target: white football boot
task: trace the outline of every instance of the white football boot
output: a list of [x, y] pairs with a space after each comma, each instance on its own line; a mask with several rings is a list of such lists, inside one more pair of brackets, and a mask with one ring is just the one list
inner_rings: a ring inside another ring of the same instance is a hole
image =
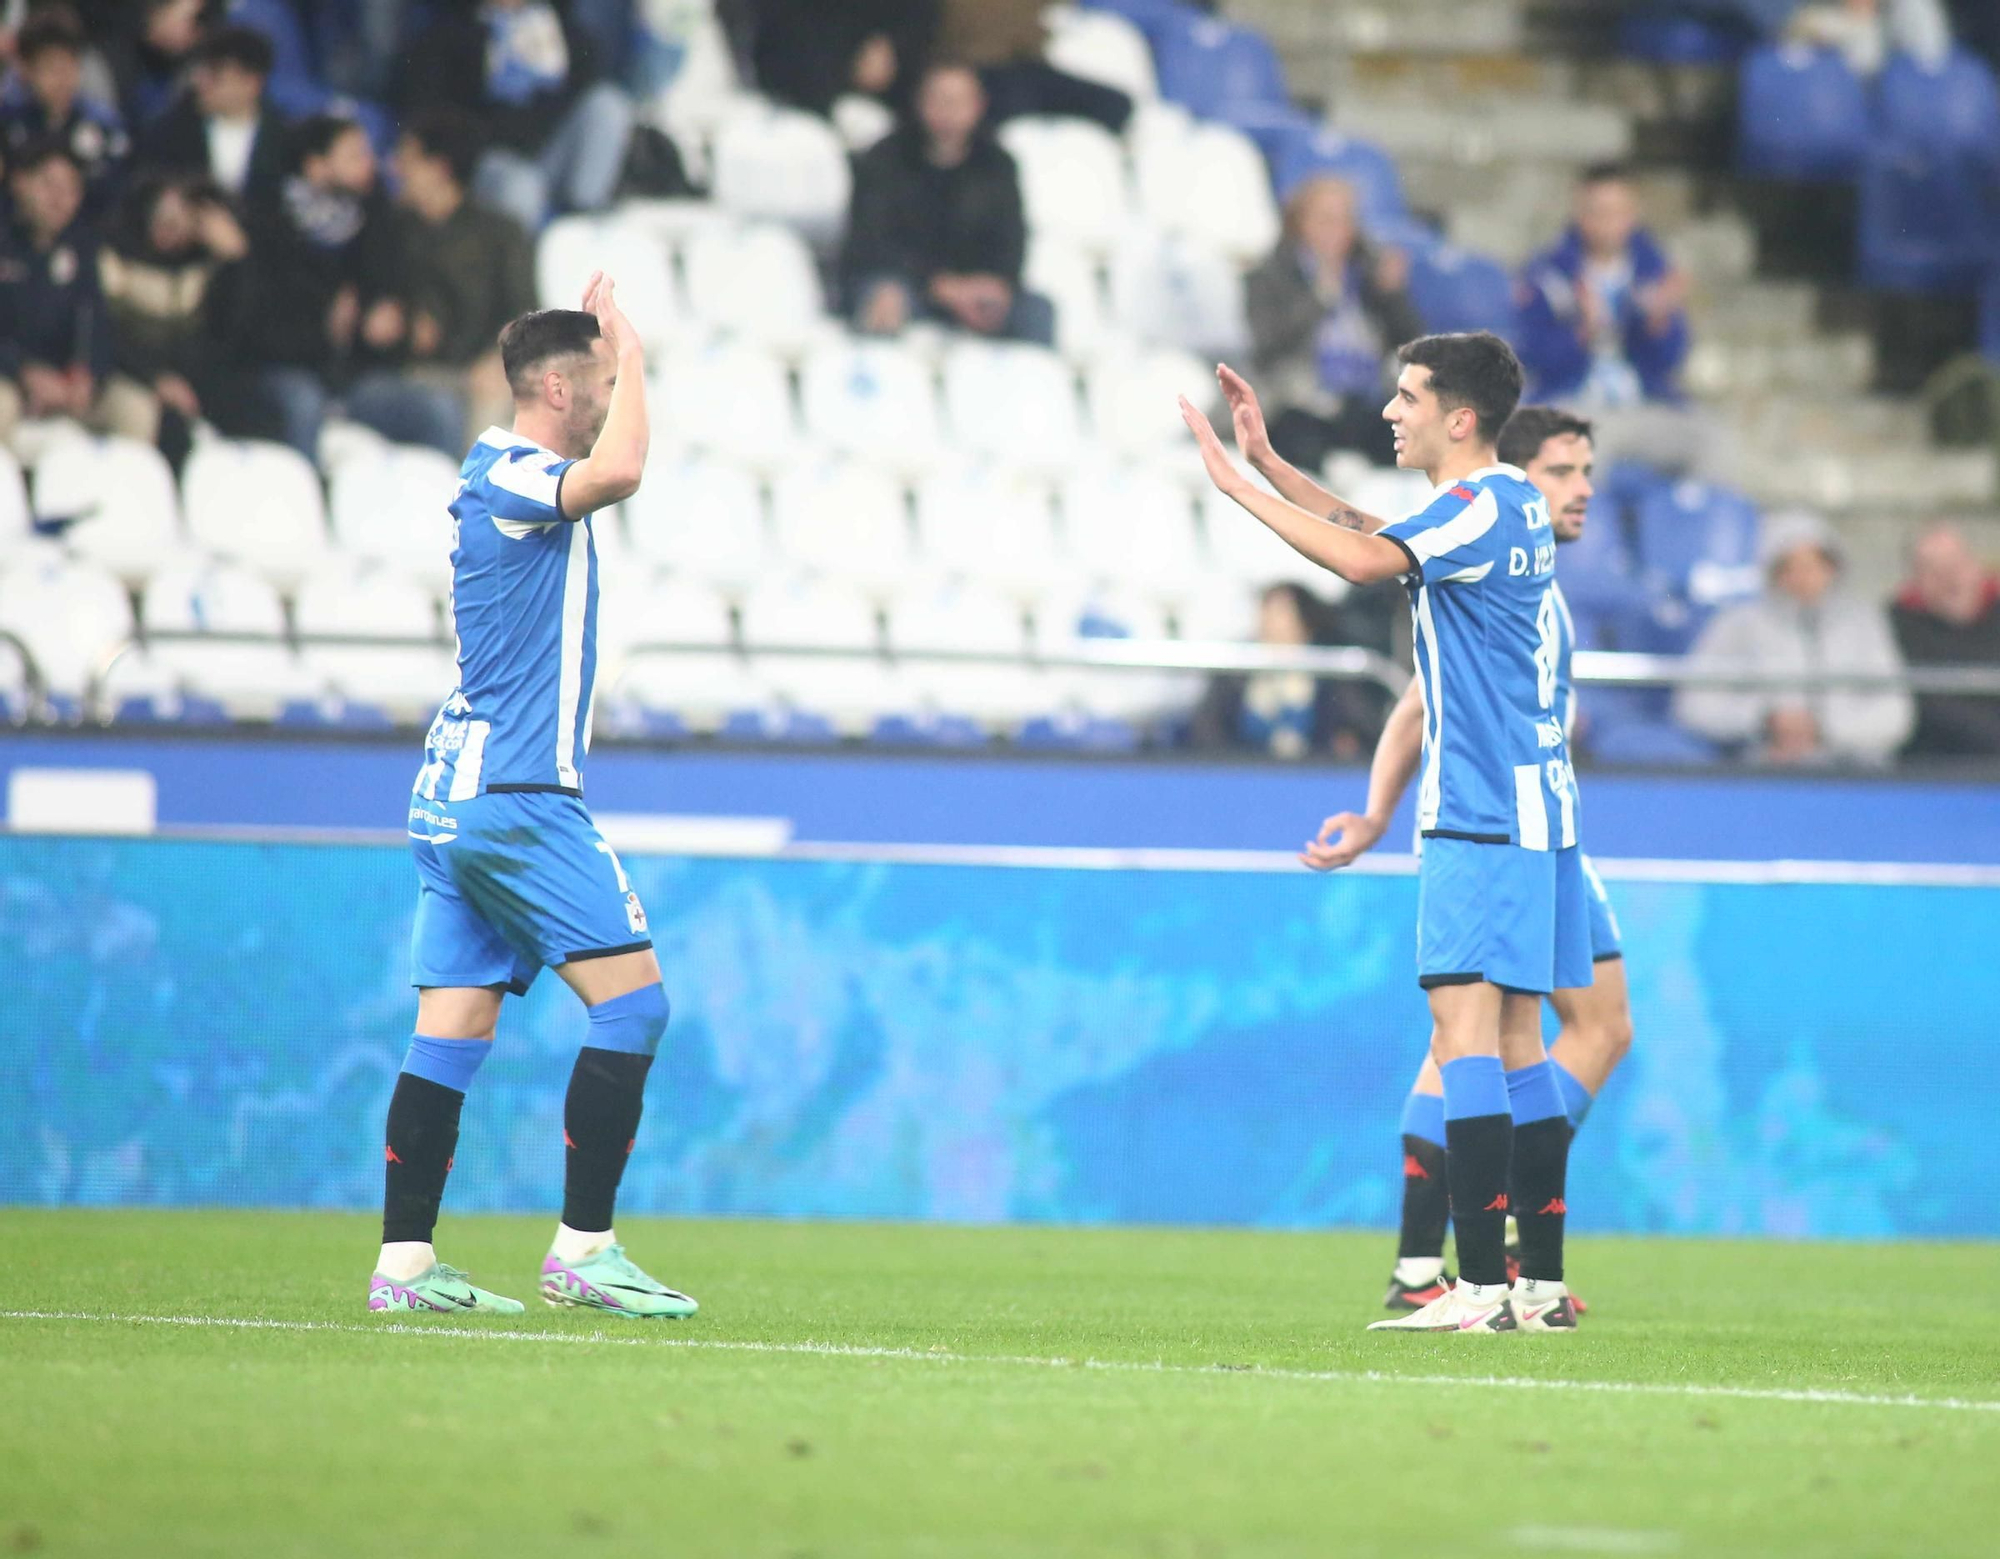
[[1511, 1332], [1518, 1328], [1509, 1287], [1505, 1282], [1487, 1285], [1472, 1284], [1461, 1278], [1447, 1293], [1412, 1313], [1371, 1323], [1369, 1330], [1398, 1330], [1424, 1332]]

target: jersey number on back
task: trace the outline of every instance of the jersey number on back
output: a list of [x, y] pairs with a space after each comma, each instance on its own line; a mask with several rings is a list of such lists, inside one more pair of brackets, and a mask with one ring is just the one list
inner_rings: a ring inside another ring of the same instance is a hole
[[1558, 611], [1552, 586], [1542, 596], [1538, 607], [1536, 621], [1539, 641], [1534, 657], [1537, 675], [1537, 694], [1540, 707], [1546, 710], [1552, 707], [1556, 694], [1560, 647]]

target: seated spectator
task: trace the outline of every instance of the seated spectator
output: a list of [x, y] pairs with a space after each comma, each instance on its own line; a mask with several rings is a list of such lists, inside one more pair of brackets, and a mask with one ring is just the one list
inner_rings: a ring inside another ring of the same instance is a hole
[[[1905, 662], [1912, 666], [1977, 666], [2000, 669], [2000, 578], [1976, 558], [1958, 527], [1942, 523], [1923, 533], [1912, 550], [1912, 575], [1891, 609], [1891, 621]], [[1917, 728], [1906, 752], [1914, 756], [2000, 755], [2000, 698], [1960, 694], [1921, 694], [1917, 700]]]
[[101, 431], [144, 433], [119, 422], [120, 405], [103, 394], [112, 358], [97, 274], [97, 235], [84, 210], [84, 174], [63, 141], [48, 140], [30, 145], [10, 160], [8, 182], [13, 218], [0, 249], [0, 443], [13, 444], [22, 419], [73, 418]]
[[257, 370], [260, 385], [279, 410], [284, 440], [312, 460], [325, 417], [340, 404], [351, 418], [397, 440], [457, 451], [465, 413], [457, 397], [369, 363], [369, 353], [393, 353], [407, 328], [395, 258], [375, 195], [375, 159], [366, 134], [354, 121], [321, 114], [298, 126], [293, 171], [284, 179], [278, 199], [253, 215], [250, 262], [234, 305], [229, 339], [240, 359]]
[[1951, 22], [1940, 0], [1811, 0], [1792, 11], [1783, 32], [1788, 41], [1840, 51], [1856, 74], [1866, 77], [1878, 74], [1891, 52], [1906, 52], [1930, 68], [1936, 68], [1948, 57], [1952, 43]]
[[205, 420], [231, 436], [271, 436], [280, 430], [245, 375], [223, 360], [209, 323], [212, 303], [225, 299], [248, 253], [248, 238], [225, 197], [212, 185], [167, 174], [140, 175], [122, 203], [99, 259], [99, 274], [112, 336], [113, 375], [106, 396], [121, 396], [130, 408], [126, 418], [136, 436], [154, 438], [176, 467], [186, 457], [195, 423]]
[[0, 140], [10, 161], [33, 143], [52, 140], [63, 144], [85, 177], [86, 210], [96, 215], [106, 211], [130, 144], [116, 109], [82, 95], [83, 63], [87, 40], [80, 20], [68, 5], [55, 5], [32, 13], [19, 32], [16, 43], [18, 72], [25, 94], [0, 109]]
[[[1356, 760], [1370, 750], [1380, 731], [1388, 701], [1382, 691], [1369, 685], [1294, 672], [1225, 673], [1212, 677], [1190, 721], [1190, 742], [1198, 748], [1247, 750], [1289, 760], [1314, 755]], [[1338, 608], [1296, 583], [1269, 586], [1260, 598], [1255, 642], [1268, 646], [1294, 648], [1351, 643]]]
[[212, 0], [143, 0], [143, 4], [126, 6], [119, 23], [96, 39], [108, 62], [117, 85], [120, 108], [128, 126], [143, 127], [167, 112], [179, 91], [182, 77], [213, 13], [222, 9]]
[[1576, 190], [1573, 224], [1555, 246], [1530, 261], [1523, 274], [1519, 351], [1529, 375], [1529, 399], [1570, 403], [1589, 409], [1625, 408], [1646, 400], [1678, 400], [1677, 377], [1688, 350], [1687, 301], [1690, 280], [1642, 225], [1638, 194], [1622, 169], [1603, 165], [1586, 171]]
[[475, 118], [490, 149], [482, 158], [473, 188], [482, 200], [536, 233], [554, 213], [603, 210], [615, 195], [634, 124], [633, 104], [621, 89], [600, 75], [587, 32], [566, 20], [548, 0], [454, 0], [421, 33], [409, 52], [398, 96], [405, 117], [427, 106], [449, 106]]
[[1258, 376], [1275, 411], [1269, 429], [1276, 452], [1294, 465], [1316, 470], [1334, 450], [1354, 450], [1382, 464], [1393, 464], [1393, 431], [1382, 415], [1389, 393], [1395, 349], [1423, 333], [1423, 325], [1406, 291], [1409, 263], [1399, 250], [1376, 250], [1361, 232], [1354, 189], [1338, 177], [1316, 177], [1303, 182], [1286, 202], [1284, 233], [1277, 248], [1246, 276], [1246, 306]]
[[1898, 674], [1904, 666], [1882, 608], [1839, 587], [1842, 557], [1831, 529], [1816, 514], [1791, 512], [1768, 521], [1760, 550], [1769, 585], [1763, 597], [1721, 610], [1700, 636], [1689, 657], [1689, 669], [1744, 669], [1801, 676], [1796, 686], [1735, 687], [1687, 685], [1675, 695], [1675, 715], [1689, 730], [1757, 760], [1775, 764], [1887, 764], [1911, 733], [1915, 712], [1907, 690], [1830, 686], [1810, 680], [1814, 673]]
[[964, 61], [978, 70], [989, 99], [989, 123], [996, 124], [1024, 115], [1067, 115], [1094, 120], [1116, 133], [1122, 133], [1134, 108], [1130, 97], [1118, 89], [1062, 72], [1047, 62], [1045, 54], [1049, 39], [1043, 0], [945, 0], [938, 50], [941, 56]]
[[978, 334], [1050, 344], [1054, 337], [1054, 309], [1047, 299], [1021, 289], [1026, 233], [1017, 168], [1010, 154], [982, 129], [986, 101], [978, 77], [965, 65], [945, 63], [927, 69], [918, 90], [917, 122], [901, 127], [864, 154], [857, 165], [842, 272], [856, 324], [869, 333], [894, 334], [915, 318], [933, 318]]
[[394, 224], [403, 329], [394, 346], [375, 351], [376, 359], [397, 362], [411, 378], [458, 398], [467, 409], [459, 438], [447, 452], [456, 456], [485, 426], [510, 422], [512, 399], [496, 344], [501, 327], [536, 306], [533, 247], [523, 229], [509, 217], [481, 206], [468, 193], [480, 153], [478, 126], [450, 109], [439, 109], [418, 116], [406, 126], [395, 155], [399, 207]]
[[286, 167], [287, 133], [283, 118], [267, 103], [265, 90], [273, 65], [273, 46], [263, 33], [245, 27], [222, 26], [204, 36], [192, 52], [188, 90], [147, 133], [140, 151], [142, 162], [186, 175], [204, 177], [251, 208], [274, 200]]
[[757, 86], [780, 102], [826, 116], [840, 97], [851, 93], [882, 100], [902, 115], [910, 111], [922, 66], [931, 58], [939, 21], [939, 0], [845, 0], [835, 5], [823, 0], [747, 0], [748, 49]]

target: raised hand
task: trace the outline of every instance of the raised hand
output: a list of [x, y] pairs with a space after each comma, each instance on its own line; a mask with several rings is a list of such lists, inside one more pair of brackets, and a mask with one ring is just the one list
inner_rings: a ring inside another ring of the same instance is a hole
[[1208, 475], [1219, 490], [1232, 497], [1251, 488], [1251, 484], [1231, 459], [1215, 432], [1208, 418], [1183, 395], [1177, 400], [1184, 421], [1194, 436]]
[[1258, 397], [1250, 383], [1228, 365], [1218, 365], [1216, 372], [1218, 380], [1231, 411], [1236, 441], [1246, 458], [1255, 463], [1272, 450], [1267, 426]]
[[636, 331], [615, 301], [615, 284], [612, 278], [601, 272], [594, 272], [586, 286], [582, 307], [597, 319], [601, 335], [611, 346], [616, 356], [639, 352], [640, 344]]
[[1313, 870], [1323, 872], [1339, 869], [1349, 865], [1377, 843], [1386, 829], [1383, 823], [1366, 815], [1344, 812], [1325, 819], [1315, 840], [1308, 842], [1299, 858]]

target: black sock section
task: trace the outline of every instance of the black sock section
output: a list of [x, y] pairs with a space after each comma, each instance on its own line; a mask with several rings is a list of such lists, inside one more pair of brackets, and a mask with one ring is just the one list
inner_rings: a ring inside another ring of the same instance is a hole
[[1402, 1216], [1398, 1258], [1441, 1258], [1449, 1217], [1449, 1194], [1446, 1151], [1441, 1145], [1424, 1138], [1406, 1134], [1402, 1136], [1403, 1160]]
[[584, 1047], [579, 1051], [566, 1097], [565, 1118], [566, 1167], [563, 1224], [581, 1232], [602, 1232], [612, 1228], [616, 1195], [642, 1114], [644, 1089], [652, 1056]]
[[1525, 1277], [1560, 1282], [1563, 1278], [1566, 1165], [1573, 1132], [1565, 1118], [1554, 1117], [1517, 1127], [1513, 1139], [1513, 1206], [1520, 1237], [1521, 1274]]
[[432, 1241], [441, 1199], [458, 1138], [464, 1094], [409, 1072], [401, 1072], [392, 1096], [387, 1117], [383, 1227], [383, 1243]]
[[1447, 1120], [1446, 1127], [1451, 1220], [1455, 1227], [1460, 1280], [1482, 1285], [1507, 1282], [1505, 1247], [1505, 1220], [1509, 1210], [1508, 1189], [1514, 1131], [1510, 1115], [1498, 1114]]

